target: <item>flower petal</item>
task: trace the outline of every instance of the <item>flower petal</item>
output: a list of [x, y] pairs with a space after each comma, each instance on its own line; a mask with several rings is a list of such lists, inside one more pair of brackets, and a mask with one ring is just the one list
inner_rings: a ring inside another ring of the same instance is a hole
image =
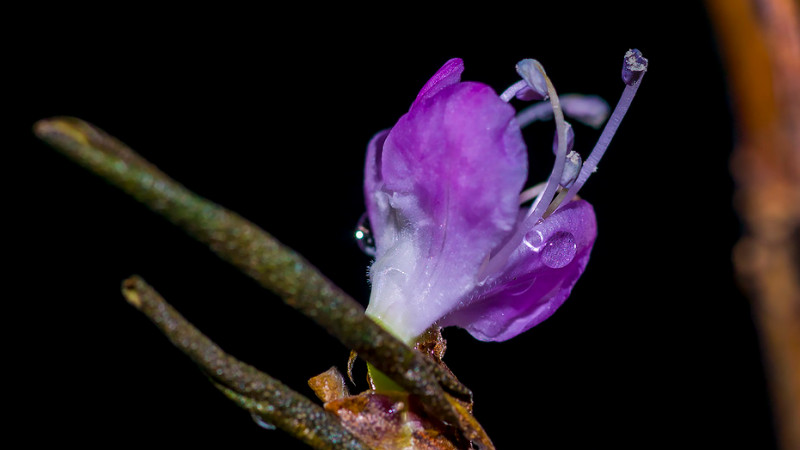
[[485, 341], [502, 341], [510, 339], [547, 319], [565, 301], [587, 264], [597, 232], [593, 209], [587, 201], [577, 200], [564, 206], [553, 214], [531, 228], [508, 259], [504, 269], [473, 291], [471, 300], [463, 302], [464, 306], [448, 315], [439, 324], [443, 326], [457, 326], [467, 329], [475, 338]]
[[410, 108], [414, 108], [418, 102], [431, 97], [446, 87], [460, 82], [464, 67], [463, 60], [457, 58], [453, 58], [445, 63], [428, 81], [419, 92], [415, 100]]
[[[381, 162], [384, 142], [389, 133], [390, 129], [378, 132], [371, 140], [368, 145], [365, 169], [365, 177], [364, 190], [367, 210], [371, 231], [376, 243], [376, 257], [380, 257], [386, 246], [377, 244], [379, 242], [393, 242], [395, 239], [393, 235], [397, 227], [386, 223], [392, 216], [388, 196], [383, 194], [383, 178], [381, 172]], [[382, 233], [389, 233], [385, 237]]]
[[[373, 286], [368, 312], [403, 339], [412, 339], [453, 308], [475, 287], [477, 273], [492, 251], [505, 240], [514, 227], [518, 210], [518, 196], [527, 176], [527, 157], [525, 145], [514, 117], [514, 109], [502, 101], [490, 87], [477, 83], [455, 83], [442, 88], [432, 79], [407, 113], [385, 137], [380, 133], [370, 145], [365, 190], [370, 218], [376, 242], [376, 261], [369, 271]], [[441, 77], [439, 82], [448, 83], [451, 78]]]

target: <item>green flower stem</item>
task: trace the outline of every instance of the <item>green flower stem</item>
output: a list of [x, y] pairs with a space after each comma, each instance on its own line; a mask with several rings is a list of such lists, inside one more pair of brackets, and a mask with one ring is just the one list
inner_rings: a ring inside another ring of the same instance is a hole
[[167, 337], [171, 342], [200, 366], [218, 388], [229, 398], [233, 399], [238, 405], [313, 447], [321, 449], [369, 449], [345, 429], [336, 417], [302, 395], [292, 390], [267, 374], [237, 360], [223, 351], [185, 319], [160, 296], [155, 290], [135, 275], [124, 282], [122, 290], [127, 301], [147, 316]]
[[388, 377], [369, 363], [367, 363], [367, 367], [371, 388], [376, 391], [403, 391], [403, 389]]
[[54, 118], [40, 121], [33, 127], [37, 136], [78, 163], [124, 191], [210, 247], [212, 251], [282, 298], [286, 303], [310, 318], [410, 393], [418, 395], [431, 413], [451, 423], [460, 423], [459, 416], [445, 396], [444, 389], [461, 398], [470, 398], [472, 393], [449, 374], [418, 352], [411, 349], [365, 316], [363, 307], [327, 279], [305, 259], [264, 231], [240, 216], [193, 193], [157, 169], [115, 138], [81, 120], [74, 118]]

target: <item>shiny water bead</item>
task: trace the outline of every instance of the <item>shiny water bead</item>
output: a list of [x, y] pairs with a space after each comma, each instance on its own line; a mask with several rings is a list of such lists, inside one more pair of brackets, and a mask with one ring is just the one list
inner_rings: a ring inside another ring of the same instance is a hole
[[560, 231], [555, 233], [545, 245], [542, 251], [542, 262], [548, 267], [555, 269], [562, 268], [568, 265], [573, 259], [577, 250], [576, 242], [573, 234], [564, 231]]
[[358, 245], [362, 252], [370, 256], [375, 256], [375, 241], [370, 227], [369, 218], [366, 212], [360, 218], [354, 232], [354, 237]]

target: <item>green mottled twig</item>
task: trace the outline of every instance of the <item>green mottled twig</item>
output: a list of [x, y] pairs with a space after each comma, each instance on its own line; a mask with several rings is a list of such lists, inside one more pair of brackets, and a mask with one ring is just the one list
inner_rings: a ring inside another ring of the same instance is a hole
[[223, 351], [185, 319], [154, 290], [139, 277], [134, 276], [123, 282], [123, 294], [128, 302], [146, 315], [167, 337], [171, 342], [200, 366], [226, 396], [234, 400], [238, 405], [313, 447], [323, 449], [369, 449], [345, 429], [338, 419], [302, 395], [292, 390], [267, 374], [237, 360]]
[[[331, 282], [301, 256], [246, 219], [193, 193], [161, 172], [119, 141], [85, 122], [75, 118], [55, 118], [38, 122], [33, 129], [38, 137], [80, 164], [121, 189], [210, 247], [212, 251], [282, 298], [286, 303], [310, 318], [409, 392], [418, 395], [429, 410], [443, 420], [456, 424], [461, 423], [459, 414], [446, 398], [443, 387], [459, 398], [471, 397], [471, 392], [438, 366], [391, 335], [365, 316], [363, 307]], [[474, 433], [464, 429], [466, 437], [472, 440]]]

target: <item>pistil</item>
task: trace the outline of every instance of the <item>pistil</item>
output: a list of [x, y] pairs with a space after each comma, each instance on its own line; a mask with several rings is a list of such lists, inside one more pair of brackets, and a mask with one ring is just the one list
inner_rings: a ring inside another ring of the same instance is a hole
[[622, 77], [626, 85], [622, 95], [594, 148], [584, 163], [578, 178], [569, 189], [561, 204], [566, 204], [575, 196], [589, 177], [596, 169], [597, 165], [608, 147], [622, 120], [629, 108], [648, 66], [648, 61], [638, 49], [632, 49], [626, 53], [623, 64]]

